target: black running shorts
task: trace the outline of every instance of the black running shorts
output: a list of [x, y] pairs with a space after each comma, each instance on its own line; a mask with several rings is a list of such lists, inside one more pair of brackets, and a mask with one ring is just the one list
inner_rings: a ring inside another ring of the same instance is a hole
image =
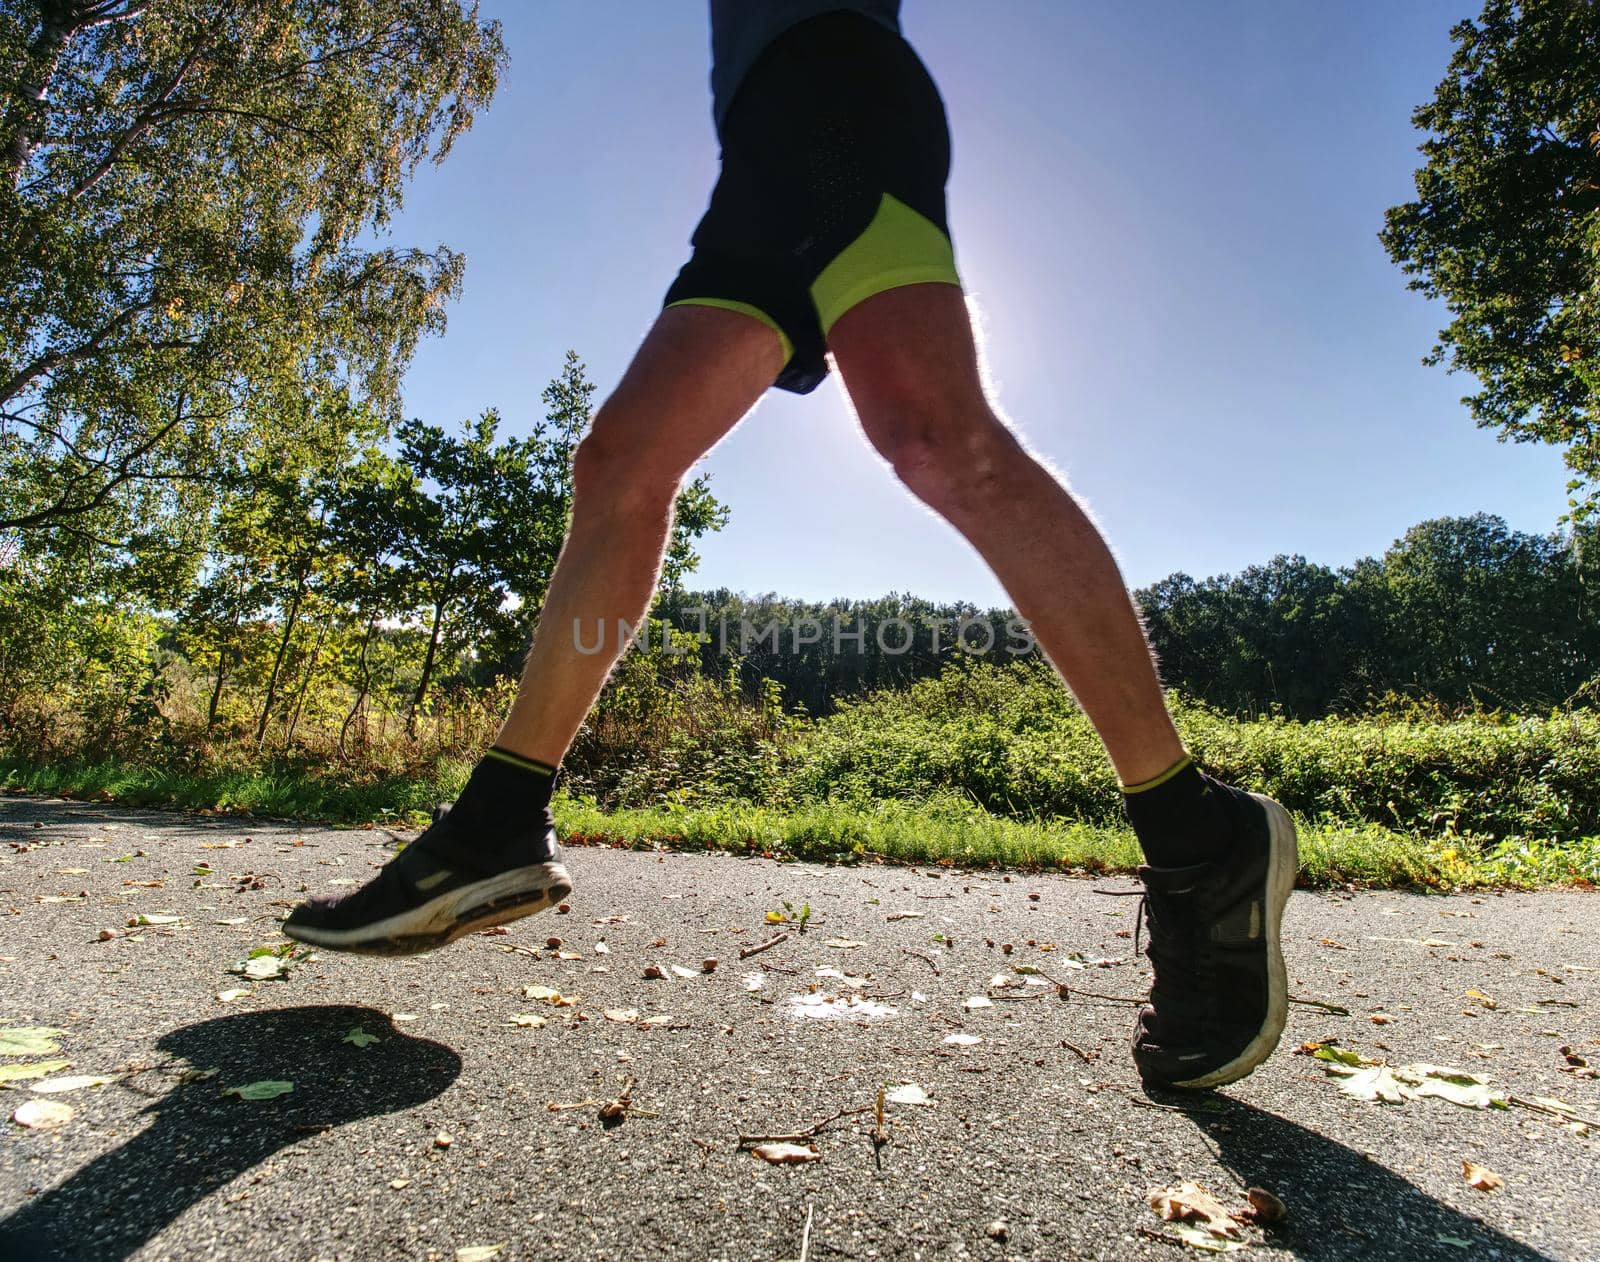
[[950, 158], [948, 126], [941, 98], [926, 69], [904, 38], [859, 14], [842, 11], [803, 21], [780, 36], [762, 53], [738, 89], [720, 132], [721, 172], [708, 208], [692, 237], [693, 254], [665, 296], [665, 305], [703, 304], [747, 313], [774, 328], [782, 340], [786, 361], [775, 385], [797, 393], [811, 392], [827, 374], [827, 334], [839, 317], [869, 296], [900, 286], [931, 282], [959, 284], [946, 220], [945, 188]]

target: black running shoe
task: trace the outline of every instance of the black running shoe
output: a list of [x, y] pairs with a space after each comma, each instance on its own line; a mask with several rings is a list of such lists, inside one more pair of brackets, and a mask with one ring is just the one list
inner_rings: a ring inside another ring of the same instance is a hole
[[405, 955], [436, 949], [468, 933], [501, 924], [552, 907], [571, 893], [572, 885], [553, 826], [546, 828], [538, 842], [495, 850], [485, 849], [458, 835], [447, 809], [436, 810], [432, 826], [385, 866], [373, 880], [349, 895], [309, 900], [295, 907], [282, 926], [288, 937], [324, 948], [376, 955]]
[[1149, 932], [1146, 952], [1155, 976], [1148, 1005], [1142, 1008], [1135, 1029], [1132, 1055], [1146, 1085], [1203, 1090], [1242, 1079], [1270, 1055], [1281, 1037], [1287, 1014], [1287, 978], [1280, 942], [1281, 918], [1297, 873], [1296, 831], [1290, 816], [1279, 804], [1263, 796], [1226, 789], [1238, 824], [1227, 855], [1216, 862], [1176, 869], [1140, 868], [1146, 891], [1140, 906], [1141, 926]]

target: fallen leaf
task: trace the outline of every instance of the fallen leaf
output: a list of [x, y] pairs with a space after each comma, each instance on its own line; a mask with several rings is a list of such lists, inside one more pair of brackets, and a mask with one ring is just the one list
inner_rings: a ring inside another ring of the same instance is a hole
[[1490, 1192], [1504, 1187], [1504, 1179], [1493, 1170], [1464, 1159], [1461, 1164], [1463, 1176], [1468, 1185], [1483, 1192]]
[[1193, 1248], [1204, 1251], [1222, 1253], [1242, 1250], [1248, 1247], [1244, 1243], [1215, 1235], [1201, 1228], [1182, 1223], [1176, 1223], [1168, 1230], [1175, 1238]]
[[288, 1081], [270, 1080], [263, 1080], [239, 1086], [224, 1088], [222, 1095], [234, 1095], [244, 1100], [261, 1101], [274, 1099], [294, 1091], [294, 1084]]
[[1239, 1225], [1222, 1205], [1202, 1186], [1192, 1182], [1185, 1182], [1175, 1187], [1167, 1188], [1152, 1194], [1149, 1200], [1150, 1207], [1164, 1220], [1174, 1222], [1197, 1220], [1210, 1235], [1236, 1240], [1242, 1237]]
[[681, 965], [675, 964], [670, 966], [672, 974], [684, 979], [692, 979], [698, 975], [697, 970], [691, 969]]
[[115, 1081], [115, 1077], [99, 1075], [75, 1075], [47, 1079], [31, 1084], [30, 1091], [43, 1094], [55, 1094], [82, 1089], [101, 1086]]
[[1251, 1187], [1246, 1190], [1246, 1198], [1249, 1205], [1251, 1215], [1257, 1223], [1265, 1225], [1280, 1223], [1286, 1220], [1288, 1216], [1287, 1206], [1277, 1195], [1264, 1188]]
[[180, 923], [181, 917], [177, 915], [153, 913], [154, 914], [139, 914], [134, 919], [137, 924], [141, 926], [159, 927], [176, 925]]
[[514, 1014], [507, 1023], [515, 1027], [528, 1028], [538, 1028], [547, 1024], [547, 1018], [532, 1014]]
[[662, 1014], [640, 1019], [637, 1024], [644, 1027], [660, 1027], [669, 1024], [672, 1019], [670, 1015]]
[[248, 988], [233, 988], [216, 993], [215, 997], [219, 1002], [228, 1003], [251, 994], [253, 992]]
[[32, 1078], [41, 1078], [69, 1067], [71, 1062], [64, 1060], [48, 1061], [0, 1066], [0, 1084]]
[[953, 1033], [945, 1037], [942, 1041], [946, 1045], [965, 1046], [973, 1046], [983, 1041], [981, 1036], [965, 1033]]
[[56, 1052], [60, 1049], [55, 1037], [62, 1034], [63, 1030], [46, 1027], [20, 1027], [0, 1030], [0, 1056], [48, 1055]]
[[506, 1242], [501, 1242], [496, 1244], [464, 1247], [456, 1249], [455, 1256], [455, 1262], [484, 1262], [502, 1252], [506, 1247]]
[[854, 949], [866, 945], [864, 941], [839, 938], [835, 938], [826, 940], [825, 945], [832, 948], [843, 949]]
[[805, 1146], [788, 1142], [775, 1142], [756, 1146], [751, 1149], [752, 1154], [762, 1160], [776, 1164], [804, 1163], [819, 1160], [821, 1155], [814, 1146]]
[[359, 1048], [364, 1049], [374, 1043], [383, 1041], [377, 1036], [359, 1027], [350, 1030], [343, 1038], [343, 1042], [352, 1044]]
[[972, 996], [963, 1001], [963, 1006], [968, 1009], [976, 1009], [992, 1007], [993, 1003], [991, 999], [986, 996]]
[[606, 1019], [618, 1023], [629, 1024], [638, 1023], [640, 1015], [638, 1010], [630, 1008], [626, 1009], [614, 1008], [604, 1010], [603, 1015]]
[[1409, 1094], [1404, 1084], [1400, 1083], [1387, 1065], [1379, 1064], [1358, 1071], [1345, 1078], [1340, 1087], [1341, 1091], [1359, 1100], [1383, 1102], [1397, 1104], [1403, 1103]]
[[64, 1125], [75, 1117], [76, 1111], [72, 1106], [61, 1101], [39, 1099], [29, 1101], [21, 1105], [12, 1113], [11, 1118], [17, 1124], [30, 1129], [49, 1129]]
[[276, 955], [266, 954], [238, 961], [229, 971], [258, 981], [286, 979], [290, 965], [289, 961]]
[[416, 1022], [419, 1018], [418, 1014], [396, 1012], [391, 1014], [391, 1020], [395, 1022], [403, 1023]]
[[935, 1102], [919, 1084], [904, 1084], [889, 1091], [885, 1098], [888, 1103], [910, 1106], [933, 1107]]
[[577, 996], [566, 996], [551, 987], [539, 985], [524, 987], [522, 994], [524, 998], [538, 1000], [549, 1003], [552, 1007], [573, 1006], [579, 1001]]

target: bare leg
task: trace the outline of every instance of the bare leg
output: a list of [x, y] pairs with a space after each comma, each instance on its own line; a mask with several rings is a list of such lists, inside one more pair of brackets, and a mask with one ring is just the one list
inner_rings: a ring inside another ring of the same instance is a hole
[[829, 342], [864, 431], [908, 488], [960, 531], [988, 562], [1096, 728], [1123, 783], [1134, 784], [1156, 777], [1183, 758], [1183, 748], [1169, 716], [1146, 639], [1113, 556], [1095, 526], [1065, 487], [1023, 447], [994, 411], [983, 391], [965, 296], [953, 284], [907, 286], [874, 296], [842, 316], [830, 333]]
[[[502, 748], [554, 766], [560, 762], [620, 653], [618, 618], [637, 626], [652, 599], [670, 532], [674, 502], [685, 473], [748, 412], [783, 367], [779, 337], [762, 322], [743, 314], [706, 306], [670, 307], [658, 318], [614, 393], [597, 412], [575, 455], [573, 519], [547, 594], [518, 695], [496, 742]], [[585, 649], [595, 645], [597, 618], [606, 629], [600, 652], [580, 653], [573, 628], [581, 621]]]

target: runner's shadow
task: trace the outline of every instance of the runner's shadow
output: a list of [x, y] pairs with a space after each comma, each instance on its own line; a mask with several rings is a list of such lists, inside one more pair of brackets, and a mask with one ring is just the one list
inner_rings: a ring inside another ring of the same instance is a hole
[[1379, 1163], [1340, 1143], [1263, 1110], [1225, 1096], [1215, 1096], [1220, 1109], [1193, 1112], [1193, 1120], [1217, 1142], [1223, 1164], [1235, 1172], [1247, 1186], [1261, 1186], [1276, 1193], [1290, 1209], [1288, 1221], [1269, 1235], [1270, 1243], [1289, 1250], [1298, 1258], [1326, 1262], [1392, 1257], [1422, 1260], [1494, 1257], [1506, 1262], [1548, 1262], [1549, 1257], [1436, 1199]]
[[[0, 1222], [0, 1259], [34, 1262], [111, 1262], [128, 1257], [187, 1209], [281, 1149], [347, 1123], [413, 1108], [439, 1095], [459, 1076], [461, 1059], [444, 1045], [401, 1034], [380, 1011], [354, 1006], [318, 1006], [243, 1013], [185, 1026], [160, 1038], [158, 1048], [198, 1071], [217, 1069], [215, 1076], [178, 1083], [142, 1110], [151, 1122], [129, 1142], [93, 1161]], [[269, 1101], [253, 1102], [221, 1094], [224, 1087], [268, 1080], [293, 1080], [294, 1091]], [[363, 1049], [343, 1039], [358, 1027], [381, 1038], [381, 1045]], [[130, 1090], [155, 1080], [154, 1074], [129, 1080]]]

